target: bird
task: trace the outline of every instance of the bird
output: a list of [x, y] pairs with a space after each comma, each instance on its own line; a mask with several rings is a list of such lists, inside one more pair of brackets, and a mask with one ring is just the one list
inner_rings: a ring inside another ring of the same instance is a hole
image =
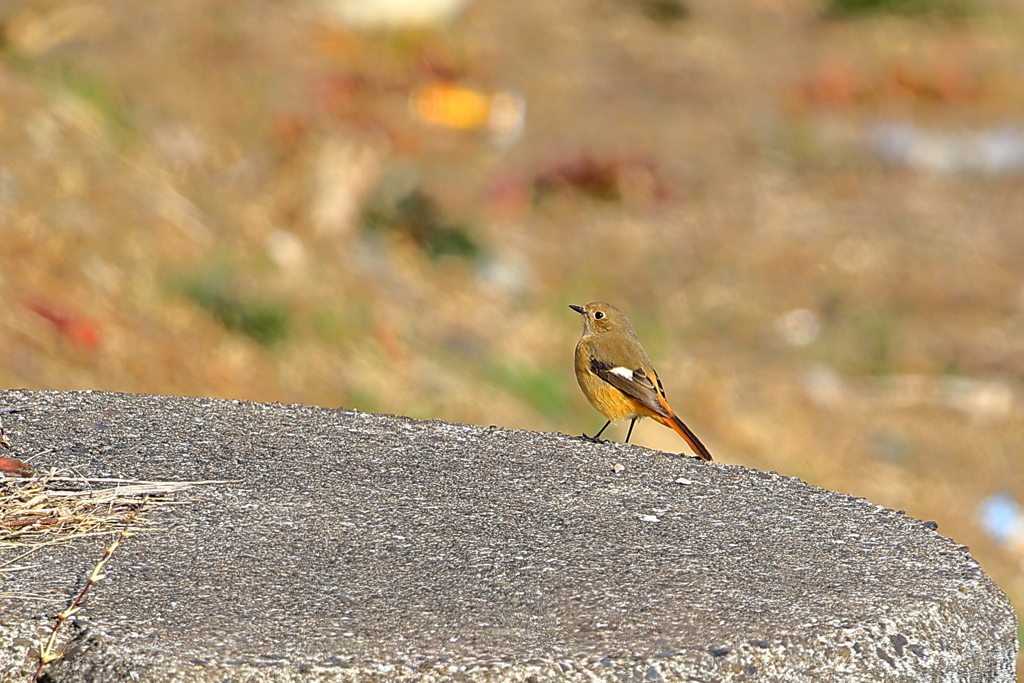
[[575, 373], [582, 391], [592, 406], [608, 420], [593, 439], [598, 439], [611, 422], [626, 419], [631, 419], [625, 442], [628, 443], [635, 423], [640, 418], [649, 417], [677, 432], [703, 461], [713, 461], [712, 455], [694, 433], [685, 425], [668, 404], [662, 383], [627, 317], [615, 306], [600, 302], [593, 302], [584, 306], [572, 305], [568, 306], [582, 316], [583, 332], [575, 350]]

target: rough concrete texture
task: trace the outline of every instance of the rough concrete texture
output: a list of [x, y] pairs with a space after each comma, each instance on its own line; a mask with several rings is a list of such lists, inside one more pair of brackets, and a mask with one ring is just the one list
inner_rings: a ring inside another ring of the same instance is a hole
[[[615, 444], [596, 444], [561, 434], [516, 431], [311, 407], [121, 394], [0, 391], [0, 405], [32, 404], [30, 411], [2, 416], [16, 457], [93, 476], [162, 480], [239, 479], [238, 483], [192, 489], [178, 497], [188, 503], [151, 512], [157, 526], [124, 541], [68, 632], [73, 650], [46, 671], [50, 681], [743, 681], [1014, 681], [1016, 617], [1005, 596], [964, 549], [917, 520], [857, 498], [822, 490], [788, 477]], [[30, 647], [77, 590], [110, 539], [99, 537], [44, 549], [30, 557], [34, 569], [0, 573], [0, 681], [27, 681], [32, 669]], [[55, 592], [59, 600], [47, 603], [21, 597]]]

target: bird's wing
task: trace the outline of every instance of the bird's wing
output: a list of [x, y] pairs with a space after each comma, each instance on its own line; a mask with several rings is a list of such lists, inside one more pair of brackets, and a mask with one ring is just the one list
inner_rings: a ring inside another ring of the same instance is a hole
[[643, 368], [630, 368], [612, 365], [595, 358], [591, 358], [590, 367], [592, 372], [602, 379], [663, 417], [670, 417], [671, 413], [665, 408], [661, 399], [664, 393], [660, 380], [654, 372], [645, 372]]

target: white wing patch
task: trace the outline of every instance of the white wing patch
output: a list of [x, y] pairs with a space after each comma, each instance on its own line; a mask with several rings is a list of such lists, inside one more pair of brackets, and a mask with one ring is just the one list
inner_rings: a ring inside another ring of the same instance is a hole
[[621, 367], [615, 367], [610, 370], [610, 372], [624, 378], [629, 381], [633, 381], [634, 377], [634, 374], [632, 370], [619, 366]]

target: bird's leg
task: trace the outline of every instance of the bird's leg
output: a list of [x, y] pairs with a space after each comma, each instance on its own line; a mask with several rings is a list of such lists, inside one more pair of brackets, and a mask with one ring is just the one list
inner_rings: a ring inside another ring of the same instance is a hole
[[588, 436], [584, 433], [583, 436], [586, 439], [597, 442], [601, 442], [600, 436], [604, 431], [611, 423], [610, 419], [606, 423], [597, 434], [592, 437]]
[[634, 426], [638, 418], [634, 417], [631, 421], [630, 424], [625, 441], [623, 442], [628, 444]]

